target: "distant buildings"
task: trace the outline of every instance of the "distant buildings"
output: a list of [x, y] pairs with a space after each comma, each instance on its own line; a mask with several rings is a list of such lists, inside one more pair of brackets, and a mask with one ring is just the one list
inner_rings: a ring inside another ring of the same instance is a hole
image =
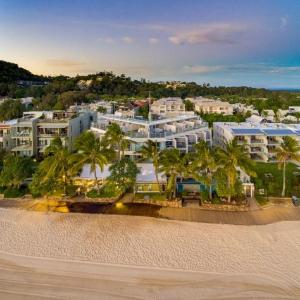
[[190, 112], [186, 112], [185, 107], [185, 105], [182, 99], [178, 97], [171, 97], [169, 98], [163, 98], [156, 101], [151, 104], [150, 111], [154, 118], [168, 118], [180, 115], [188, 114]]
[[248, 151], [252, 159], [255, 160], [267, 162], [271, 162], [276, 160], [276, 154], [274, 150], [281, 144], [285, 136], [291, 136], [300, 142], [300, 124], [293, 124], [269, 123], [263, 123], [257, 122], [253, 123], [249, 122], [238, 123], [232, 122], [224, 123], [226, 122], [215, 122], [213, 126], [213, 146], [225, 147], [226, 143], [235, 138], [237, 138], [240, 144], [245, 144]]
[[201, 112], [205, 114], [209, 114], [214, 113], [218, 114], [231, 115], [233, 114], [233, 107], [230, 103], [221, 101], [222, 100], [217, 100], [201, 97], [198, 97], [194, 98], [187, 98], [187, 100], [190, 100], [194, 105], [194, 110], [197, 112]]

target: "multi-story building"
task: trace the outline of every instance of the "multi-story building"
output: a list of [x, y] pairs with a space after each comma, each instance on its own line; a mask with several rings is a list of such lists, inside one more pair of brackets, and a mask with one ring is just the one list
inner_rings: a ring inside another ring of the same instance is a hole
[[172, 98], [162, 98], [156, 101], [151, 104], [150, 109], [151, 114], [155, 117], [168, 118], [180, 115], [185, 115], [189, 113], [185, 111], [185, 106], [182, 99], [180, 98], [174, 97]]
[[217, 114], [232, 115], [233, 113], [233, 107], [230, 103], [212, 99], [201, 97], [198, 97], [194, 98], [186, 98], [189, 100], [194, 104], [194, 110], [198, 112], [201, 112], [207, 114], [215, 113]]
[[213, 146], [225, 147], [226, 143], [234, 138], [237, 138], [240, 144], [245, 144], [251, 158], [254, 160], [269, 162], [276, 161], [276, 155], [274, 150], [282, 143], [284, 137], [291, 136], [300, 142], [300, 124], [265, 123], [255, 123], [245, 122], [241, 123], [229, 122], [228, 123], [222, 122], [216, 122], [213, 126]]
[[91, 130], [99, 136], [103, 136], [105, 133], [109, 124], [114, 123], [119, 124], [127, 139], [131, 141], [129, 148], [125, 151], [125, 155], [135, 157], [140, 155], [138, 152], [148, 139], [158, 143], [159, 149], [162, 150], [168, 148], [176, 148], [183, 152], [189, 152], [193, 150], [193, 145], [202, 140], [206, 141], [209, 144], [211, 144], [211, 131], [208, 126], [201, 118], [193, 114], [188, 115], [180, 115], [173, 117], [155, 120], [147, 120], [135, 118], [131, 118], [115, 115], [103, 115], [99, 117], [97, 123], [92, 124]]
[[43, 111], [41, 112], [26, 112], [23, 117], [17, 120], [15, 124], [11, 126], [11, 131], [12, 147], [11, 151], [23, 156], [40, 156], [55, 137], [60, 137], [65, 145], [72, 149], [75, 138], [85, 130], [89, 129], [92, 119], [92, 114], [88, 113], [78, 113], [59, 111]]
[[6, 121], [2, 123], [0, 123], [0, 150], [2, 149], [6, 150], [10, 150], [12, 146], [11, 130], [11, 126], [17, 122], [16, 120], [9, 120], [11, 121]]

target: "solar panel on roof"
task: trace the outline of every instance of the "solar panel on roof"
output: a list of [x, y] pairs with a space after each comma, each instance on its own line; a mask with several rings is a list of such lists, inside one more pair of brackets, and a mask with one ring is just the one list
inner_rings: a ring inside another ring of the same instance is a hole
[[263, 129], [263, 132], [267, 135], [277, 135], [281, 136], [288, 135], [292, 135], [296, 134], [291, 130], [289, 129], [285, 129], [276, 128], [272, 129]]
[[260, 129], [256, 128], [233, 128], [232, 131], [234, 134], [239, 135], [254, 135], [263, 134], [263, 133]]

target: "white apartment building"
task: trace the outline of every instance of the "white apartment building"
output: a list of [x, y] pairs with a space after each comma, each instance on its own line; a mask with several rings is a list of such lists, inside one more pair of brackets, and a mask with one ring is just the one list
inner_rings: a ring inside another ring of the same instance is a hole
[[197, 112], [201, 112], [207, 114], [215, 113], [217, 114], [232, 115], [233, 113], [233, 107], [230, 103], [221, 101], [222, 100], [216, 100], [203, 97], [197, 97], [195, 98], [187, 98], [187, 100], [191, 101], [194, 105], [194, 110]]
[[182, 99], [178, 97], [170, 97], [168, 98], [162, 98], [152, 103], [150, 107], [150, 111], [153, 116], [156, 117], [168, 118], [180, 115], [185, 115], [190, 113], [185, 111], [185, 105]]
[[43, 111], [39, 112], [33, 111], [24, 113], [23, 118], [17, 119], [16, 123], [11, 126], [10, 135], [12, 142], [11, 151], [23, 156], [40, 156], [55, 137], [60, 137], [65, 145], [72, 149], [75, 139], [85, 130], [89, 129], [92, 119], [92, 115], [89, 113], [78, 113], [59, 111]]
[[138, 152], [148, 139], [158, 143], [160, 151], [167, 148], [176, 148], [185, 153], [193, 150], [193, 145], [199, 141], [204, 140], [209, 144], [211, 144], [211, 131], [208, 126], [201, 118], [194, 114], [186, 115], [180, 115], [173, 117], [155, 120], [147, 120], [136, 118], [131, 118], [115, 115], [106, 115], [99, 116], [97, 123], [92, 124], [91, 130], [100, 137], [104, 135], [110, 123], [118, 123], [125, 134], [127, 139], [131, 141], [130, 146], [124, 154], [133, 157], [141, 155]]
[[240, 144], [245, 144], [250, 156], [254, 160], [269, 162], [276, 161], [276, 155], [274, 151], [282, 142], [285, 136], [291, 136], [300, 142], [300, 124], [265, 123], [255, 123], [245, 122], [241, 123], [229, 122], [215, 122], [213, 126], [213, 145], [222, 147], [224, 148], [226, 143], [236, 137]]

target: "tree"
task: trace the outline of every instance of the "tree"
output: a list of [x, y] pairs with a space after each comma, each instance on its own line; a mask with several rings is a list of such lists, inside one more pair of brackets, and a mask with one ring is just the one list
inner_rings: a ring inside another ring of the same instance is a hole
[[212, 189], [214, 181], [215, 175], [218, 169], [218, 165], [215, 158], [215, 152], [209, 147], [205, 141], [201, 141], [193, 147], [195, 147], [195, 156], [194, 154], [195, 159], [193, 163], [193, 172], [196, 179], [204, 183], [209, 187], [209, 199], [212, 200]]
[[77, 153], [73, 154], [74, 168], [77, 170], [82, 168], [86, 164], [90, 164], [90, 173], [94, 173], [95, 183], [99, 192], [100, 188], [97, 176], [97, 166], [99, 166], [100, 170], [103, 171], [105, 166], [108, 162], [108, 156], [107, 149], [104, 147], [99, 138], [96, 137], [94, 133], [88, 131], [81, 134], [77, 139], [75, 143], [75, 148], [76, 146]]
[[157, 183], [159, 190], [160, 194], [162, 192], [161, 189], [158, 178], [159, 160], [160, 153], [158, 149], [157, 143], [150, 140], [148, 140], [145, 145], [143, 145], [140, 151], [140, 154], [141, 152], [143, 158], [152, 160], [155, 172], [155, 175]]
[[107, 109], [105, 107], [101, 106], [100, 105], [97, 109], [97, 113], [98, 112], [105, 114], [107, 111]]
[[296, 112], [295, 114], [294, 112], [294, 116], [297, 118], [297, 122], [299, 122], [300, 118], [300, 112]]
[[188, 99], [184, 100], [184, 102], [186, 111], [193, 111], [194, 109], [194, 104], [189, 100]]
[[291, 137], [287, 136], [288, 137], [284, 137], [283, 141], [280, 146], [280, 147], [276, 148], [275, 151], [279, 166], [283, 171], [283, 178], [282, 193], [282, 197], [286, 196], [285, 195], [286, 185], [286, 163], [293, 160], [299, 162], [300, 162], [300, 147], [298, 144], [297, 140]]
[[235, 137], [234, 139], [227, 143], [224, 149], [218, 148], [216, 152], [217, 162], [222, 168], [227, 175], [227, 184], [228, 190], [233, 191], [228, 196], [228, 201], [231, 202], [231, 196], [234, 195], [234, 187], [236, 183], [238, 175], [237, 169], [239, 168], [251, 176], [256, 176], [256, 173], [254, 171], [254, 161], [251, 160], [247, 151], [245, 148], [245, 145], [238, 145], [238, 141]]
[[112, 165], [111, 165], [109, 169], [110, 171], [110, 175], [108, 178], [108, 182], [111, 184], [116, 185], [118, 189], [124, 192], [131, 188], [135, 185], [136, 179], [136, 177], [139, 172], [139, 170], [137, 166], [134, 161], [133, 161], [129, 158], [123, 157], [122, 159], [116, 162]]
[[176, 186], [177, 178], [182, 172], [181, 166], [182, 168], [182, 166], [181, 162], [182, 158], [178, 149], [172, 149], [174, 148], [170, 149], [164, 149], [161, 153], [159, 160], [159, 171], [167, 175], [168, 177], [167, 189], [168, 195], [175, 198], [176, 196]]
[[124, 156], [124, 152], [130, 143], [129, 140], [126, 139], [125, 135], [120, 127], [117, 123], [113, 123], [108, 126], [108, 127], [104, 136], [103, 139], [104, 144], [112, 148], [112, 149], [117, 151], [117, 160], [119, 160], [120, 161], [122, 153]]
[[[45, 153], [46, 158], [41, 162], [36, 173], [34, 175], [33, 181], [36, 185], [31, 188], [38, 190], [43, 190], [45, 193], [45, 186], [51, 187], [50, 194], [55, 188], [59, 189], [62, 188], [65, 195], [67, 192], [67, 185], [70, 183], [71, 179], [75, 174], [74, 163], [71, 159], [71, 155], [67, 147], [63, 145], [61, 140], [58, 136], [57, 138], [53, 139], [50, 145], [46, 148]], [[53, 184], [52, 188], [50, 183]]]
[[24, 110], [24, 108], [20, 101], [18, 100], [5, 100], [0, 106], [0, 121], [3, 121], [17, 118], [21, 117]]
[[3, 186], [8, 187], [19, 188], [20, 186], [26, 178], [30, 178], [31, 177], [34, 170], [35, 165], [32, 159], [28, 157], [26, 157], [16, 156], [12, 154], [8, 154], [4, 159], [3, 163], [3, 167], [1, 172], [0, 175], [0, 184]]

